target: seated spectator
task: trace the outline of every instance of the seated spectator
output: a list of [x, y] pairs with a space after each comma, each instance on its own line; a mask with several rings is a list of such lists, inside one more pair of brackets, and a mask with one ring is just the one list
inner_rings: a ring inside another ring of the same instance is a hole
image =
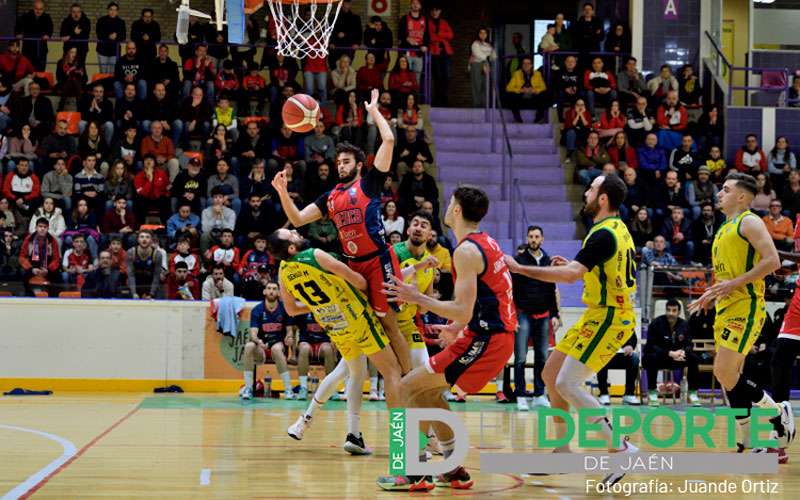
[[[695, 74], [694, 67], [690, 64], [686, 64], [681, 68], [678, 80], [679, 88], [679, 99], [682, 105], [684, 105], [690, 113], [694, 110], [698, 110], [702, 108], [701, 100], [702, 98], [702, 90], [699, 79]], [[697, 119], [698, 115], [695, 115], [695, 120]]]
[[[22, 269], [20, 263], [20, 249], [21, 243], [12, 232], [7, 230], [0, 225], [0, 279], [7, 281], [20, 281], [22, 278]], [[0, 220], [2, 220], [2, 214], [0, 214]]]
[[535, 123], [542, 123], [546, 121], [545, 109], [548, 104], [547, 88], [540, 71], [534, 70], [532, 58], [524, 56], [521, 63], [521, 68], [514, 72], [505, 89], [508, 97], [508, 105], [512, 111], [515, 123], [522, 123], [521, 109], [536, 109]]
[[123, 87], [123, 94], [121, 98], [117, 98], [115, 104], [115, 129], [122, 132], [129, 124], [138, 124], [144, 119], [144, 101], [137, 99], [136, 92], [136, 86], [132, 83], [126, 83]]
[[141, 140], [141, 149], [140, 154], [143, 159], [149, 156], [153, 157], [157, 166], [167, 171], [170, 182], [176, 177], [180, 169], [180, 165], [175, 155], [175, 145], [169, 138], [163, 135], [163, 124], [159, 121], [153, 121], [150, 126], [150, 134]]
[[243, 77], [241, 87], [240, 96], [241, 96], [238, 107], [238, 112], [244, 116], [252, 114], [251, 104], [255, 103], [255, 115], [262, 115], [267, 95], [267, 84], [265, 78], [259, 74], [258, 66], [254, 63], [248, 65], [248, 73]]
[[789, 91], [787, 102], [789, 107], [800, 107], [800, 77], [795, 76], [792, 82], [792, 86]]
[[700, 166], [697, 172], [697, 179], [687, 182], [686, 192], [686, 196], [692, 215], [692, 219], [697, 219], [700, 215], [701, 207], [706, 204], [715, 204], [717, 200], [718, 189], [716, 185], [711, 181], [709, 169], [705, 166]]
[[223, 266], [227, 278], [231, 280], [234, 284], [238, 284], [239, 279], [236, 273], [239, 268], [240, 254], [240, 250], [235, 246], [233, 230], [229, 229], [221, 229], [219, 242], [204, 252], [204, 260], [214, 266]]
[[128, 41], [125, 50], [125, 54], [118, 59], [115, 66], [114, 77], [114, 87], [116, 99], [121, 100], [123, 96], [124, 87], [128, 84], [133, 84], [135, 87], [135, 92], [139, 100], [143, 100], [147, 98], [147, 69], [148, 63], [144, 61], [138, 53], [137, 44], [132, 41]]
[[205, 163], [213, 169], [219, 159], [223, 159], [227, 161], [231, 167], [232, 174], [238, 176], [239, 172], [238, 167], [238, 162], [233, 154], [233, 142], [228, 131], [224, 125], [219, 124], [214, 127], [213, 135], [207, 139], [205, 153]]
[[303, 76], [306, 94], [312, 96], [319, 102], [321, 106], [326, 104], [327, 98], [327, 83], [328, 69], [325, 57], [305, 57], [302, 62], [303, 66]]
[[[36, 71], [32, 63], [26, 56], [21, 53], [21, 41], [17, 40], [11, 40], [8, 44], [7, 51], [0, 55], [0, 74], [2, 74], [7, 85], [15, 92], [21, 92], [25, 95], [29, 95], [29, 85], [33, 80], [32, 76]], [[5, 125], [0, 128], [4, 129]]]
[[8, 153], [6, 154], [8, 171], [14, 171], [17, 159], [24, 158], [28, 160], [30, 168], [34, 171], [36, 170], [36, 162], [38, 159], [37, 151], [39, 143], [37, 139], [31, 136], [32, 130], [29, 124], [24, 124], [17, 134], [11, 138], [8, 149]]
[[645, 97], [647, 89], [644, 76], [636, 67], [637, 62], [636, 58], [630, 56], [626, 58], [623, 69], [617, 75], [617, 84], [618, 98], [623, 109], [634, 107], [640, 97]]
[[67, 230], [63, 234], [63, 242], [66, 248], [71, 246], [73, 237], [79, 234], [84, 237], [92, 255], [96, 255], [98, 250], [100, 239], [100, 232], [95, 213], [90, 210], [88, 202], [86, 198], [79, 198], [75, 204], [71, 216], [67, 222]]
[[217, 187], [210, 190], [211, 205], [207, 208], [203, 210], [201, 217], [201, 226], [202, 232], [200, 242], [200, 248], [204, 252], [212, 246], [219, 238], [223, 229], [234, 230], [236, 223], [236, 213], [225, 205], [226, 196], [224, 191], [221, 187]]
[[41, 88], [39, 84], [34, 81], [29, 86], [30, 94], [13, 102], [8, 114], [13, 120], [13, 126], [18, 129], [26, 123], [32, 127], [34, 137], [40, 139], [47, 136], [52, 129], [55, 122], [55, 114], [51, 102], [47, 97], [40, 94]]
[[128, 206], [127, 198], [122, 195], [116, 195], [113, 199], [113, 207], [106, 211], [102, 220], [101, 230], [105, 236], [115, 236], [121, 238], [128, 246], [132, 246], [135, 242], [133, 235], [137, 227], [136, 219]]
[[81, 298], [100, 298], [104, 299], [121, 298], [123, 290], [123, 275], [113, 264], [111, 253], [107, 250], [104, 250], [99, 253], [97, 267], [93, 271], [86, 274], [84, 282], [81, 288]]
[[417, 78], [417, 74], [409, 68], [409, 63], [408, 59], [405, 55], [401, 55], [397, 59], [394, 67], [389, 76], [388, 89], [392, 94], [393, 101], [398, 102], [405, 102], [406, 97], [410, 94], [418, 94], [420, 89]]
[[657, 107], [666, 98], [670, 92], [678, 92], [680, 88], [677, 79], [672, 75], [671, 68], [667, 63], [661, 66], [659, 74], [650, 80], [647, 84], [648, 90], [651, 96], [649, 101], [650, 107]]
[[163, 85], [166, 91], [172, 96], [177, 96], [181, 89], [178, 67], [177, 63], [169, 57], [169, 47], [162, 43], [158, 49], [158, 57], [151, 63], [150, 67], [149, 80], [154, 89], [159, 84]]
[[651, 115], [647, 108], [647, 100], [643, 97], [638, 97], [635, 102], [635, 106], [627, 112], [625, 131], [630, 143], [634, 147], [638, 147], [644, 144], [646, 137], [653, 129], [656, 121]]
[[788, 182], [785, 186], [781, 194], [780, 200], [782, 204], [784, 212], [783, 213], [791, 219], [796, 220], [797, 213], [800, 213], [800, 172], [792, 170], [789, 175]]
[[628, 144], [626, 134], [622, 131], [618, 131], [614, 136], [607, 149], [610, 160], [620, 172], [625, 172], [628, 168], [637, 169], [638, 167], [637, 153], [635, 149]]
[[755, 134], [747, 134], [745, 144], [737, 151], [735, 159], [735, 167], [738, 171], [749, 174], [755, 177], [760, 172], [767, 172], [768, 168], [767, 157], [763, 150], [759, 147], [758, 139]]
[[692, 239], [694, 243], [694, 254], [693, 259], [702, 265], [707, 266], [711, 264], [711, 254], [714, 237], [721, 224], [720, 218], [716, 214], [714, 210], [714, 202], [707, 202], [701, 205], [700, 215], [692, 224], [691, 229]]
[[439, 243], [437, 231], [432, 231], [431, 236], [426, 245], [429, 253], [436, 258], [439, 263], [437, 270], [444, 274], [452, 274], [452, 258], [450, 250]]
[[439, 200], [439, 193], [436, 181], [431, 175], [425, 172], [423, 161], [417, 160], [412, 164], [411, 171], [403, 176], [398, 189], [399, 205], [402, 214], [408, 214], [420, 209], [425, 200]]
[[205, 140], [210, 134], [213, 111], [212, 104], [209, 103], [208, 96], [204, 97], [203, 91], [202, 87], [194, 87], [190, 92], [189, 97], [184, 98], [180, 108], [179, 116], [184, 125], [182, 143], [183, 145], [187, 145], [190, 140]]
[[391, 171], [386, 177], [381, 192], [381, 204], [384, 205], [390, 201], [398, 202], [398, 197], [397, 190], [395, 186], [395, 179]]
[[696, 393], [699, 383], [698, 357], [693, 351], [692, 337], [686, 321], [679, 317], [681, 309], [680, 302], [674, 299], [669, 299], [666, 306], [666, 314], [658, 317], [653, 320], [648, 331], [647, 344], [643, 346], [643, 365], [647, 373], [648, 389], [648, 403], [652, 406], [659, 406], [659, 400], [657, 388], [658, 372], [664, 369], [687, 369], [687, 375], [689, 391], [688, 398], [690, 405], [700, 406], [700, 400]]
[[67, 170], [67, 164], [62, 157], [56, 160], [53, 170], [43, 175], [41, 190], [43, 197], [53, 199], [58, 206], [66, 213], [72, 209], [72, 188], [73, 182], [72, 177]]
[[215, 63], [212, 58], [207, 55], [208, 49], [206, 44], [196, 44], [194, 57], [185, 61], [183, 67], [183, 74], [184, 78], [183, 87], [183, 97], [188, 99], [193, 93], [193, 89], [197, 88], [201, 88], [200, 99], [205, 96], [209, 104], [214, 102], [214, 83], [216, 75]]
[[653, 241], [656, 237], [655, 230], [646, 207], [641, 206], [635, 211], [635, 215], [629, 226], [632, 237], [637, 251], [643, 251], [644, 248], [649, 248], [653, 246]]
[[12, 233], [15, 237], [26, 234], [26, 228], [21, 224], [17, 224], [17, 217], [15, 217], [11, 209], [10, 204], [8, 199], [4, 197], [0, 197], [0, 229]]
[[668, 162], [670, 170], [677, 171], [681, 180], [689, 180], [697, 177], [697, 169], [702, 163], [701, 156], [697, 151], [692, 136], [685, 132], [682, 137], [681, 144], [678, 148], [673, 149], [670, 153]]
[[779, 136], [776, 141], [775, 145], [768, 156], [768, 170], [772, 184], [776, 189], [780, 190], [785, 182], [789, 172], [797, 169], [797, 163], [796, 156], [790, 147], [788, 140], [785, 136]]
[[410, 165], [417, 161], [421, 161], [427, 171], [432, 169], [433, 157], [429, 145], [423, 139], [419, 138], [415, 130], [410, 128], [405, 130], [405, 141], [397, 145], [397, 151], [396, 155], [397, 163], [397, 172], [400, 177], [404, 176]]
[[268, 178], [265, 171], [265, 164], [264, 160], [259, 159], [253, 166], [249, 174], [241, 180], [239, 192], [241, 200], [247, 200], [252, 196], [257, 196], [261, 199], [270, 202], [275, 194], [274, 189], [271, 185], [271, 179]]
[[314, 247], [322, 249], [331, 252], [337, 252], [340, 247], [337, 242], [338, 238], [338, 232], [335, 225], [326, 214], [309, 226], [309, 239]]
[[268, 200], [256, 193], [253, 193], [243, 199], [247, 202], [242, 208], [241, 212], [237, 218], [235, 232], [237, 235], [236, 244], [242, 248], [250, 248], [255, 242], [255, 237], [261, 234], [267, 233], [271, 234], [280, 225], [273, 204]]
[[79, 234], [73, 238], [72, 247], [65, 252], [62, 261], [62, 279], [64, 284], [71, 285], [77, 285], [78, 290], [82, 287], [86, 274], [96, 270], [96, 262], [94, 257], [89, 251], [85, 240], [83, 236]]
[[345, 141], [363, 148], [364, 142], [364, 109], [357, 99], [356, 91], [351, 91], [347, 94], [346, 101], [338, 105], [336, 115], [336, 126], [333, 131], [338, 141]]
[[722, 184], [726, 175], [727, 175], [728, 170], [726, 161], [722, 157], [721, 148], [718, 146], [711, 146], [705, 165], [710, 171], [712, 180], [717, 184]]
[[272, 141], [271, 157], [268, 162], [269, 172], [276, 172], [287, 162], [296, 163], [301, 175], [305, 172], [305, 163], [303, 159], [305, 152], [304, 139], [302, 135], [295, 133], [290, 129], [284, 125], [280, 127], [280, 133], [275, 136]]
[[655, 267], [658, 270], [653, 274], [654, 286], [668, 293], [674, 293], [674, 290], [670, 288], [683, 281], [680, 275], [670, 271], [666, 271], [658, 268], [673, 266], [677, 266], [678, 263], [674, 256], [667, 250], [667, 241], [661, 234], [654, 236], [652, 247], [646, 246], [642, 248], [642, 257], [641, 261], [642, 265]]
[[688, 214], [688, 202], [683, 184], [679, 181], [677, 172], [669, 171], [665, 174], [663, 183], [658, 183], [653, 194], [656, 221], [662, 220], [666, 217], [669, 217], [673, 209], [677, 207], [685, 211], [684, 215]]
[[[269, 91], [270, 101], [274, 101], [277, 97], [283, 93], [284, 89], [287, 85], [295, 85], [297, 76], [299, 69], [297, 62], [295, 58], [288, 58], [278, 53], [269, 66], [269, 72], [270, 78]], [[252, 68], [249, 75], [253, 76]], [[261, 108], [263, 111], [263, 103]], [[247, 90], [247, 85], [244, 86]]]
[[233, 153], [238, 160], [240, 172], [248, 172], [256, 158], [262, 159], [268, 156], [272, 142], [268, 135], [261, 130], [257, 122], [251, 121], [245, 127], [245, 133], [241, 134], [233, 149]]
[[98, 125], [107, 144], [112, 142], [114, 134], [114, 106], [112, 102], [104, 97], [105, 90], [101, 83], [94, 83], [91, 94], [85, 94], [78, 104], [78, 110], [81, 116], [79, 123], [79, 133], [82, 134], [89, 122], [94, 122]]
[[627, 189], [625, 198], [620, 208], [620, 216], [624, 221], [628, 221], [630, 217], [635, 215], [639, 208], [647, 205], [645, 193], [645, 189], [638, 177], [637, 170], [631, 167], [626, 167], [622, 175]]
[[215, 131], [215, 135], [218, 126], [223, 126], [226, 133], [230, 135], [231, 140], [235, 142], [238, 138], [238, 123], [236, 111], [234, 109], [231, 105], [229, 95], [224, 93], [220, 95], [218, 104], [214, 109], [214, 113], [212, 119], [212, 125]]
[[382, 220], [385, 232], [386, 235], [396, 232], [403, 234], [405, 227], [405, 220], [399, 213], [397, 205], [394, 201], [389, 201], [384, 206], [382, 212]]
[[323, 122], [319, 121], [315, 127], [313, 135], [306, 137], [304, 141], [305, 151], [305, 160], [307, 164], [319, 164], [324, 162], [335, 163], [335, 144], [332, 138], [325, 134], [325, 126]]
[[692, 262], [693, 258], [694, 244], [692, 239], [690, 223], [685, 217], [683, 208], [675, 206], [671, 208], [671, 216], [662, 224], [661, 234], [669, 244], [670, 253], [677, 257], [681, 257], [684, 262], [688, 263]]
[[773, 200], [769, 206], [769, 213], [763, 217], [764, 222], [769, 233], [777, 249], [782, 251], [791, 252], [794, 248], [794, 228], [791, 220], [782, 214], [782, 206], [780, 200]]
[[218, 59], [221, 63], [221, 67], [215, 79], [215, 94], [221, 100], [223, 94], [228, 95], [238, 95], [240, 88], [240, 83], [239, 78], [237, 75], [233, 61], [226, 59], [224, 60]]
[[384, 81], [383, 74], [380, 69], [376, 67], [376, 62], [375, 55], [371, 53], [367, 53], [365, 57], [365, 64], [356, 72], [356, 89], [359, 95], [359, 100], [364, 100], [368, 98], [371, 93], [372, 89], [377, 89], [383, 93]]
[[599, 143], [599, 134], [593, 130], [587, 135], [586, 145], [578, 149], [576, 160], [578, 170], [577, 174], [580, 181], [584, 187], [588, 187], [595, 178], [599, 176], [604, 165], [610, 162], [610, 158], [604, 146]]
[[403, 241], [403, 237], [401, 233], [397, 231], [392, 231], [394, 232], [389, 233], [387, 238], [388, 242], [389, 245], [392, 246]]
[[[36, 221], [36, 230], [25, 237], [20, 248], [19, 259], [19, 264], [24, 274], [24, 280], [25, 292], [27, 296], [33, 296], [33, 286], [50, 286], [49, 296], [55, 296], [57, 291], [55, 286], [61, 282], [61, 277], [59, 270], [61, 262], [60, 258], [59, 245], [49, 232], [49, 225], [47, 219], [41, 219]], [[43, 279], [45, 283], [31, 283], [32, 278]]]
[[661, 179], [668, 169], [667, 159], [663, 149], [658, 147], [658, 138], [656, 134], [651, 132], [647, 134], [644, 144], [637, 149], [637, 160], [639, 167], [639, 171], [644, 182], [649, 185], [653, 185], [657, 181]]
[[700, 149], [704, 151], [709, 151], [712, 146], [721, 146], [724, 135], [724, 122], [722, 118], [719, 106], [715, 104], [709, 104], [698, 122], [696, 138]]
[[199, 300], [201, 296], [200, 286], [196, 278], [189, 273], [188, 267], [185, 262], [177, 262], [174, 267], [174, 271], [168, 273], [166, 281], [166, 300]]
[[241, 207], [241, 201], [239, 197], [239, 183], [238, 178], [230, 174], [230, 167], [228, 163], [225, 159], [219, 159], [216, 163], [215, 170], [216, 174], [207, 179], [207, 197], [210, 199], [214, 190], [218, 188], [222, 191], [225, 196], [225, 205], [231, 207], [236, 214], [239, 214]]
[[587, 103], [590, 113], [594, 113], [595, 105], [600, 104], [604, 107], [609, 107], [611, 102], [617, 99], [616, 85], [616, 80], [612, 72], [605, 70], [603, 61], [601, 57], [596, 57], [592, 60], [591, 69], [587, 69], [584, 73], [583, 84], [587, 99]]
[[200, 219], [198, 215], [191, 212], [191, 204], [187, 202], [182, 202], [178, 208], [177, 212], [170, 217], [167, 222], [167, 234], [169, 241], [174, 242], [181, 238], [186, 239], [190, 242], [199, 243], [199, 237]]
[[187, 167], [178, 174], [173, 182], [171, 188], [172, 200], [171, 207], [176, 210], [181, 203], [189, 203], [191, 210], [194, 214], [199, 214], [205, 206], [206, 180], [201, 171], [202, 166], [199, 158], [195, 157], [189, 160]]
[[637, 335], [633, 334], [621, 348], [621, 352], [617, 352], [611, 359], [597, 374], [599, 395], [598, 399], [600, 403], [607, 406], [610, 402], [608, 387], [608, 373], [609, 369], [621, 369], [625, 370], [625, 388], [623, 398], [623, 404], [634, 405], [640, 405], [641, 403], [636, 393], [636, 383], [638, 379], [640, 360], [639, 354], [636, 350], [637, 340]]
[[137, 245], [127, 250], [127, 266], [128, 284], [133, 299], [155, 299], [161, 297], [161, 275], [165, 265], [161, 254], [154, 243], [154, 234], [148, 230], [140, 230], [137, 237]]
[[127, 279], [127, 253], [123, 246], [120, 238], [112, 236], [107, 249], [111, 256], [113, 268], [118, 270], [125, 280]]
[[210, 301], [217, 298], [226, 297], [232, 297], [234, 294], [234, 284], [225, 277], [225, 270], [223, 266], [219, 265], [214, 267], [204, 282], [202, 288], [202, 301]]
[[686, 108], [678, 101], [678, 93], [675, 91], [670, 91], [665, 100], [657, 107], [656, 119], [658, 127], [658, 142], [661, 148], [667, 151], [677, 148], [681, 144], [682, 138], [687, 128], [688, 122], [688, 114]]
[[569, 55], [564, 58], [563, 68], [554, 75], [551, 79], [551, 86], [555, 86], [556, 101], [559, 117], [563, 118], [565, 109], [573, 107], [578, 99], [580, 94], [580, 89], [583, 80], [576, 69], [577, 63], [577, 58], [573, 55]]
[[41, 206], [35, 212], [31, 218], [28, 233], [34, 233], [36, 230], [36, 225], [39, 220], [43, 218], [47, 220], [49, 225], [49, 232], [59, 243], [60, 250], [60, 239], [66, 228], [66, 223], [61, 209], [57, 207], [53, 199], [45, 196]]
[[756, 176], [756, 184], [757, 192], [751, 204], [751, 210], [762, 217], [769, 211], [771, 202], [777, 198], [776, 193], [773, 189], [769, 179], [764, 173], [761, 173]]
[[562, 125], [562, 139], [567, 151], [567, 157], [566, 162], [570, 162], [578, 147], [584, 145], [587, 137], [592, 128], [592, 119], [590, 114], [587, 110], [583, 99], [577, 99], [573, 108], [568, 109], [564, 115], [564, 121]]
[[178, 237], [174, 253], [169, 256], [169, 272], [175, 272], [175, 266], [179, 263], [186, 264], [189, 274], [197, 278], [200, 276], [201, 266], [201, 261], [198, 255], [192, 252], [190, 239], [183, 237]]
[[124, 161], [122, 160], [116, 160], [110, 170], [105, 183], [105, 192], [109, 200], [106, 203], [106, 208], [110, 208], [113, 200], [120, 196], [126, 199], [128, 208], [132, 208], [132, 203], [135, 193], [135, 189], [133, 185], [132, 178]]
[[75, 99], [81, 96], [84, 87], [88, 81], [86, 69], [84, 63], [79, 60], [77, 48], [73, 47], [64, 52], [62, 57], [56, 64], [56, 84], [53, 90], [59, 93], [62, 100], [59, 107], [63, 109], [63, 104], [66, 99]]
[[156, 165], [156, 158], [151, 154], [145, 154], [143, 164], [143, 169], [135, 176], [133, 181], [136, 193], [134, 205], [137, 220], [144, 224], [149, 214], [157, 213], [161, 226], [165, 223], [170, 215], [169, 184], [169, 177], [164, 169]]
[[610, 105], [601, 116], [599, 124], [595, 124], [596, 129], [601, 139], [606, 139], [615, 136], [618, 132], [622, 132], [626, 122], [626, 118], [624, 114], [621, 113], [619, 101], [613, 100]]
[[2, 196], [7, 199], [13, 209], [19, 214], [26, 218], [30, 217], [41, 201], [41, 187], [39, 178], [32, 171], [29, 165], [27, 158], [19, 158], [15, 171], [8, 174], [3, 181]]
[[8, 105], [10, 104], [12, 94], [11, 91], [11, 87], [5, 83], [2, 74], [0, 74], [0, 131], [6, 131], [10, 126], [12, 122], [11, 109]]
[[179, 118], [177, 108], [174, 104], [174, 94], [170, 94], [173, 98], [167, 98], [167, 87], [162, 83], [155, 83], [153, 90], [153, 94], [148, 101], [144, 109], [144, 118], [141, 123], [142, 132], [146, 134], [151, 132], [153, 122], [160, 122], [162, 133], [166, 132], [171, 138], [173, 145], [179, 143], [182, 136], [184, 124]]
[[262, 275], [266, 274], [269, 275], [271, 270], [275, 270], [275, 263], [266, 251], [267, 243], [266, 238], [261, 233], [257, 233], [252, 238], [253, 244], [253, 248], [247, 251], [239, 261], [237, 272], [242, 282], [243, 288], [243, 296], [248, 300], [257, 300], [258, 296], [263, 296], [264, 285], [262, 283]]
[[337, 62], [336, 67], [331, 73], [331, 79], [333, 87], [333, 95], [334, 101], [339, 107], [347, 102], [349, 94], [356, 90], [356, 72], [351, 66], [351, 57], [343, 53]]
[[100, 134], [100, 130], [98, 124], [94, 122], [89, 122], [87, 126], [79, 138], [78, 145], [78, 155], [83, 158], [91, 156], [95, 158], [99, 173], [104, 177], [107, 175], [109, 167], [110, 153], [109, 145]]

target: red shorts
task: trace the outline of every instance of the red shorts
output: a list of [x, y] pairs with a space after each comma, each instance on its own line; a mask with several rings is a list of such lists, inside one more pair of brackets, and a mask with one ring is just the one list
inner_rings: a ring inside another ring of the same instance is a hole
[[513, 353], [514, 347], [514, 335], [510, 333], [497, 333], [489, 335], [478, 335], [466, 329], [464, 335], [448, 346], [441, 352], [431, 357], [427, 364], [430, 372], [444, 374], [447, 381], [451, 386], [457, 386], [462, 390], [468, 393], [474, 393], [479, 391], [501, 371]]
[[799, 287], [793, 296], [788, 309], [784, 317], [783, 323], [778, 334], [781, 336], [788, 337], [794, 337], [800, 339], [800, 289]]
[[[367, 294], [370, 305], [378, 316], [383, 316], [388, 312], [390, 304], [387, 300], [387, 296], [383, 292], [383, 283], [391, 281], [389, 276], [401, 276], [399, 261], [392, 247], [387, 247], [386, 251], [365, 260], [358, 260], [348, 259], [348, 264], [351, 269], [359, 273], [366, 279], [368, 286]], [[392, 309], [399, 310], [397, 304], [392, 304]]]
[[323, 361], [320, 354], [321, 347], [325, 344], [330, 344], [329, 342], [311, 343], [306, 342], [310, 347], [309, 358], [316, 361]]

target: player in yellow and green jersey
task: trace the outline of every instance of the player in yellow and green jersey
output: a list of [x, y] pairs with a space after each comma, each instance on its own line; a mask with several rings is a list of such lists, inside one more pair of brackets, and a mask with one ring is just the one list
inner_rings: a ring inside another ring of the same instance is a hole
[[751, 175], [735, 172], [728, 175], [718, 195], [719, 207], [727, 219], [716, 233], [712, 247], [712, 260], [715, 282], [702, 296], [689, 305], [688, 310], [692, 315], [715, 305], [716, 311], [714, 330], [716, 353], [714, 360], [714, 374], [726, 391], [731, 407], [747, 409], [748, 415], [736, 416], [741, 433], [740, 452], [749, 448], [749, 410], [754, 406], [777, 409], [778, 415], [771, 420], [774, 428], [771, 437], [778, 439], [779, 449], [769, 450], [779, 453], [779, 460], [786, 462], [785, 448], [794, 438], [795, 424], [791, 406], [788, 402], [777, 403], [754, 381], [742, 372], [745, 359], [761, 332], [766, 316], [765, 289], [764, 278], [780, 267], [779, 255], [763, 221], [749, 209], [757, 191], [756, 181]]

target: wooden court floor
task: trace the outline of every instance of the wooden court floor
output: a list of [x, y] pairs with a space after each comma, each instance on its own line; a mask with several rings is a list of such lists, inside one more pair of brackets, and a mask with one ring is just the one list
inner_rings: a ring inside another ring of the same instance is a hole
[[[381, 403], [364, 403], [361, 422], [367, 444], [376, 451], [372, 457], [350, 457], [340, 448], [345, 436], [346, 416], [344, 403], [332, 402], [318, 415], [303, 441], [297, 442], [286, 436], [286, 429], [305, 407], [305, 403], [269, 400], [241, 403], [233, 396], [194, 394], [175, 395], [129, 394], [114, 395], [65, 393], [47, 397], [0, 397], [0, 499], [33, 496], [37, 498], [212, 498], [311, 499], [346, 498], [351, 499], [404, 497], [404, 493], [381, 492], [373, 481], [388, 468], [388, 415]], [[471, 446], [467, 466], [477, 483], [471, 491], [457, 491], [437, 487], [430, 495], [478, 498], [581, 498], [602, 496], [586, 492], [586, 479], [599, 476], [571, 475], [532, 478], [509, 474], [489, 474], [478, 471], [480, 448], [498, 451], [520, 451], [534, 436], [531, 415], [514, 412], [512, 405], [500, 406], [487, 401], [455, 406], [469, 427]], [[800, 448], [791, 449], [790, 463], [768, 478], [780, 484], [775, 495], [756, 495], [760, 498], [799, 498], [800, 490]], [[691, 480], [717, 481], [723, 479], [742, 480], [742, 476], [695, 477]], [[725, 494], [725, 499], [750, 497], [754, 494]], [[637, 497], [672, 498], [680, 495], [633, 495]], [[683, 482], [684, 477], [669, 476], [670, 480]], [[755, 474], [750, 479], [768, 479]]]

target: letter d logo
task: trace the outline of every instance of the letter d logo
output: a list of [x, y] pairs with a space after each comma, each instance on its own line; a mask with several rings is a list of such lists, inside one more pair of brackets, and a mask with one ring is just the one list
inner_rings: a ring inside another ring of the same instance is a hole
[[[405, 428], [413, 431], [406, 432], [405, 455], [405, 475], [434, 475], [446, 473], [464, 463], [469, 449], [469, 439], [465, 425], [456, 413], [442, 409], [428, 409], [406, 408], [405, 413]], [[419, 461], [419, 434], [420, 422], [436, 421], [447, 425], [453, 433], [455, 442], [452, 454], [446, 460], [427, 463]]]

